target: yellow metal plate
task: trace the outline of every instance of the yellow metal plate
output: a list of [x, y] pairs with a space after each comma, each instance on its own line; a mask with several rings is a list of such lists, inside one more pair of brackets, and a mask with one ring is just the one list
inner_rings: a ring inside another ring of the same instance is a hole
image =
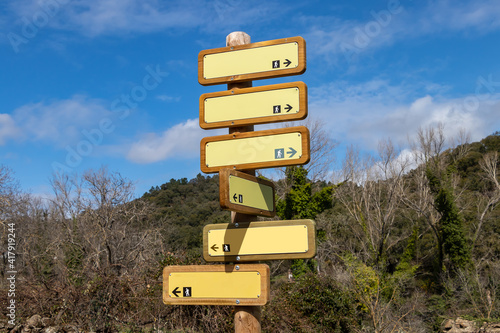
[[225, 168], [219, 171], [220, 187], [220, 202], [221, 208], [241, 213], [270, 217], [275, 216], [275, 191], [274, 184], [270, 181], [242, 172]]
[[302, 155], [302, 150], [301, 137], [300, 133], [286, 133], [288, 134], [272, 135], [225, 141], [214, 142], [206, 145], [206, 163], [208, 167], [215, 167], [229, 165], [255, 163], [272, 162], [289, 159], [297, 158]]
[[231, 203], [248, 207], [252, 207], [261, 210], [274, 211], [274, 192], [272, 187], [234, 176], [229, 176], [229, 191], [230, 195], [229, 198]]
[[256, 132], [243, 133], [207, 138], [203, 139], [201, 145], [201, 168], [204, 173], [216, 172], [222, 168], [227, 167], [233, 168], [241, 170], [255, 168], [264, 168], [303, 164], [309, 162], [309, 133], [306, 127], [300, 127], [288, 128]]
[[293, 220], [289, 221], [276, 221], [256, 222], [231, 224], [221, 224], [207, 225], [204, 229], [204, 258], [208, 261], [243, 261], [266, 260], [289, 259], [310, 258], [314, 257], [316, 251], [315, 240], [315, 223], [311, 220]]
[[269, 267], [266, 265], [259, 264], [257, 265], [219, 265], [197, 266], [171, 266], [165, 267], [163, 274], [163, 299], [165, 304], [188, 304], [207, 305], [211, 304], [226, 305], [263, 305], [268, 301]]
[[209, 79], [230, 76], [271, 71], [281, 70], [285, 68], [294, 68], [298, 66], [298, 61], [299, 47], [296, 41], [291, 43], [279, 44], [252, 48], [244, 50], [231, 51], [213, 54], [204, 55], [204, 68], [203, 75], [205, 79]]
[[[237, 120], [261, 117], [287, 115], [287, 112], [297, 113], [299, 110], [299, 92], [298, 88], [289, 88], [287, 89], [274, 90], [243, 94], [233, 95], [216, 98], [211, 98], [205, 99], [205, 122], [209, 123], [220, 122], [230, 120]], [[287, 106], [290, 110], [286, 111]]]
[[302, 82], [294, 82], [267, 86], [228, 90], [227, 91], [203, 94], [200, 99], [200, 127], [206, 129], [248, 125], [297, 120], [303, 119], [307, 117], [307, 86]]
[[236, 82], [300, 74], [304, 72], [306, 68], [305, 41], [302, 37], [292, 37], [283, 39], [261, 42], [229, 47], [212, 49], [201, 51], [198, 56], [199, 69], [198, 78], [200, 84], [207, 85], [223, 83]]
[[[172, 272], [169, 281], [171, 292], [168, 296], [176, 298], [175, 294], [172, 296], [172, 291], [178, 288], [177, 290], [183, 289], [182, 293], [176, 293], [184, 298], [190, 297], [195, 298], [258, 298], [261, 292], [260, 283], [260, 277], [258, 272], [237, 272], [237, 279], [235, 279], [236, 274], [232, 272]], [[247, 288], [242, 288], [243, 284]]]

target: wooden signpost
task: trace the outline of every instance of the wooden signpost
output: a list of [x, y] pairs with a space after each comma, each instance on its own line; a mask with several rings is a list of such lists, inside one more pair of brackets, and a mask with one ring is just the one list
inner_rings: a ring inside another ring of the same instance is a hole
[[203, 233], [203, 255], [205, 260], [209, 262], [219, 261], [232, 262], [289, 259], [304, 259], [314, 257], [316, 253], [315, 234], [315, 223], [311, 220], [290, 220], [284, 221], [242, 222], [235, 224], [213, 224], [205, 226]]
[[274, 184], [270, 181], [253, 176], [246, 173], [228, 169], [223, 169], [219, 172], [220, 192], [220, 204], [223, 209], [235, 211], [242, 213], [270, 217], [275, 216], [275, 191]]
[[199, 120], [201, 128], [206, 129], [241, 126], [280, 122], [297, 120], [301, 120], [307, 117], [307, 86], [302, 82], [295, 82], [259, 87], [237, 89], [233, 89], [226, 91], [204, 94], [200, 98], [200, 113]]
[[204, 85], [208, 85], [246, 81], [301, 74], [306, 70], [305, 40], [301, 37], [289, 38], [218, 48], [201, 51], [198, 57], [198, 79], [200, 84]]
[[302, 82], [285, 83], [252, 88], [252, 80], [265, 79], [301, 74], [306, 70], [306, 58], [305, 41], [301, 36], [254, 43], [250, 43], [250, 36], [242, 32], [234, 32], [227, 36], [226, 47], [201, 51], [198, 56], [198, 82], [203, 85], [227, 84], [227, 91], [204, 94], [200, 97], [200, 127], [204, 129], [229, 127], [229, 134], [204, 138], [200, 144], [200, 168], [205, 173], [220, 172], [220, 202], [222, 208], [231, 210], [231, 224], [206, 225], [203, 232], [203, 256], [207, 262], [237, 262], [231, 265], [172, 266], [165, 267], [163, 274], [163, 300], [165, 304], [184, 305], [235, 305], [235, 332], [261, 332], [261, 306], [268, 302], [270, 291], [270, 275], [268, 266], [248, 261], [311, 258], [316, 254], [315, 225], [313, 220], [273, 221], [255, 222], [256, 215], [271, 217], [276, 214], [274, 185], [268, 181], [255, 177], [255, 169], [307, 164], [310, 159], [310, 135], [308, 129], [302, 126], [259, 131], [253, 132], [253, 125], [305, 119], [307, 115], [307, 86]]
[[309, 133], [308, 129], [303, 126], [294, 127], [252, 132], [239, 133], [203, 138], [200, 145], [201, 151], [201, 170], [206, 173], [210, 173], [217, 172], [224, 168], [231, 168], [239, 170], [244, 170], [262, 168], [269, 168], [293, 165], [299, 165], [308, 163], [310, 158]]
[[255, 264], [253, 265], [211, 265], [169, 266], [164, 268], [163, 275], [163, 300], [165, 304], [213, 305], [262, 305], [266, 304], [269, 298], [269, 266], [262, 264]]

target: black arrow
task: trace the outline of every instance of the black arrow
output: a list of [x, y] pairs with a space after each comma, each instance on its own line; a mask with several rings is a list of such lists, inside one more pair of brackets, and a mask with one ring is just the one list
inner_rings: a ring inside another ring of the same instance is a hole
[[286, 108], [285, 106], [286, 112], [289, 112], [293, 107], [288, 104], [286, 104], [287, 106]]
[[287, 68], [291, 63], [292, 62], [288, 59], [286, 59], [284, 63], [286, 66]]
[[288, 158], [292, 158], [297, 152], [294, 148], [290, 147], [288, 148], [291, 150], [286, 153], [291, 155], [288, 156], [290, 157]]
[[213, 251], [217, 252], [218, 246], [217, 248], [215, 243], [211, 248]]
[[234, 201], [237, 202], [237, 197], [238, 199], [236, 192], [233, 197]]
[[178, 290], [178, 287], [177, 287], [171, 292], [177, 297], [179, 297], [178, 294], [179, 293], [180, 293], [182, 292]]

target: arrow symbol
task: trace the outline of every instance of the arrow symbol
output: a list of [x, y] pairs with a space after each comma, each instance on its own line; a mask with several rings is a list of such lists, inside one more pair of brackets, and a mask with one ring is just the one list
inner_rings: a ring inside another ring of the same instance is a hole
[[285, 107], [286, 112], [289, 112], [293, 107], [288, 104], [287, 105], [286, 103], [287, 107]]
[[286, 59], [284, 63], [286, 66], [287, 68], [291, 63], [292, 62], [288, 59]]
[[178, 287], [177, 287], [171, 292], [177, 297], [179, 297], [178, 294], [179, 293], [180, 293], [182, 292], [178, 290]]
[[291, 154], [289, 156], [289, 158], [292, 158], [297, 152], [294, 148], [290, 147], [288, 148], [291, 150], [287, 151], [287, 154]]
[[233, 199], [236, 203], [237, 201], [237, 197], [238, 199], [236, 192], [233, 197]]
[[214, 251], [217, 252], [217, 248], [218, 249], [220, 248], [215, 245], [217, 244], [215, 244], [210, 248]]

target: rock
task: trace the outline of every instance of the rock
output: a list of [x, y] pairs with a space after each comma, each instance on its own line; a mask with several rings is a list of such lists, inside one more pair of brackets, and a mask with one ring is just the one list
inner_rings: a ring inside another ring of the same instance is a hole
[[491, 333], [500, 333], [500, 323], [492, 323], [484, 326], [482, 327], [485, 327], [484, 332]]
[[41, 319], [41, 321], [42, 327], [46, 327], [51, 325], [52, 324], [52, 320], [49, 318], [45, 317]]
[[448, 319], [443, 325], [443, 331], [446, 332], [452, 329], [453, 327], [454, 321], [452, 319]]
[[465, 320], [461, 318], [457, 318], [455, 322], [455, 327], [459, 328], [461, 331], [466, 332], [473, 332], [474, 330], [472, 326], [473, 326], [473, 323], [469, 321]]
[[448, 319], [442, 326], [442, 332], [451, 333], [461, 333], [476, 332], [478, 331], [475, 326], [473, 322], [468, 321], [461, 318], [457, 318], [456, 320]]
[[462, 318], [458, 318], [455, 320], [450, 319], [444, 322], [441, 328], [441, 331], [447, 333], [466, 333], [470, 332], [479, 333], [479, 332], [483, 333], [500, 333], [500, 323], [483, 323], [479, 328], [480, 324], [474, 323], [476, 322], [466, 320]]
[[42, 319], [40, 315], [33, 315], [33, 316], [29, 318], [26, 322], [27, 327], [40, 328], [42, 327]]

